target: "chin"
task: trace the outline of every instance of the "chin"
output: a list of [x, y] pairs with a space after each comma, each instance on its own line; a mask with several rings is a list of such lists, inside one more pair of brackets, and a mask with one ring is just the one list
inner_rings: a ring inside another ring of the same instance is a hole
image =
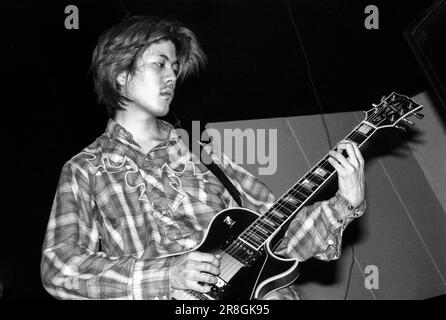
[[165, 116], [169, 113], [170, 109], [170, 107], [168, 106], [165, 106], [157, 108], [155, 112], [154, 113], [157, 117], [161, 117]]
[[161, 113], [156, 116], [161, 117], [163, 117], [167, 115], [168, 115], [169, 111], [169, 109], [165, 110], [167, 111]]

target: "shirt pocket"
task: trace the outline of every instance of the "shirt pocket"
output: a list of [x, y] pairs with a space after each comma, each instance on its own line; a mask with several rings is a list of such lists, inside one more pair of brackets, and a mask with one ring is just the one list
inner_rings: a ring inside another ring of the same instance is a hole
[[154, 212], [154, 215], [160, 235], [164, 241], [176, 241], [187, 238], [193, 236], [195, 229], [192, 221], [190, 221], [190, 218], [185, 215], [177, 214], [174, 216], [170, 214], [163, 214], [158, 212]]

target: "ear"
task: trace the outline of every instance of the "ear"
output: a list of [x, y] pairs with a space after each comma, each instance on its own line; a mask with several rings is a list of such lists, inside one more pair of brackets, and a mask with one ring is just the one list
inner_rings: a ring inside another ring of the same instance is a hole
[[127, 81], [127, 74], [126, 72], [122, 72], [122, 73], [118, 75], [117, 79], [118, 83], [122, 86], [125, 86]]

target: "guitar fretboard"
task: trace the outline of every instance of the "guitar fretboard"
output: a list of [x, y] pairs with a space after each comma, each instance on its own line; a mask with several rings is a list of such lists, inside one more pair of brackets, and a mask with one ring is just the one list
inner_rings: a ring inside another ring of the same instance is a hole
[[[299, 210], [303, 207], [308, 200], [334, 175], [335, 169], [328, 161], [329, 156], [328, 153], [295, 184], [271, 206], [272, 207], [254, 221], [239, 237], [237, 241], [244, 242], [254, 249], [259, 250], [261, 246]], [[365, 122], [361, 122], [355, 129], [343, 139], [357, 143], [359, 147], [363, 146], [366, 140], [376, 132], [375, 128]], [[245, 257], [234, 257], [244, 263]], [[241, 242], [234, 245], [243, 245]]]

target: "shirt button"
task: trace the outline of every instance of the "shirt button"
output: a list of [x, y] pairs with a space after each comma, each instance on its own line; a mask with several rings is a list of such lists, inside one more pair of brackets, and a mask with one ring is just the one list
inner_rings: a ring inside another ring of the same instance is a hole
[[331, 239], [328, 240], [328, 245], [333, 245], [334, 243], [335, 242]]

